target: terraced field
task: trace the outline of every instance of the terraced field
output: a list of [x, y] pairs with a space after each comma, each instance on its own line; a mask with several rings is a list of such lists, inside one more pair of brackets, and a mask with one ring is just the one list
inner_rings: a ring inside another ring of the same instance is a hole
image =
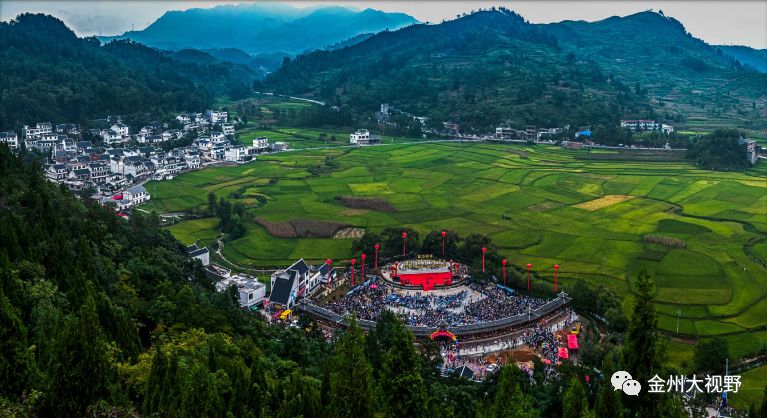
[[[147, 208], [171, 212], [192, 207], [204, 208], [209, 190], [224, 198], [239, 191], [248, 214], [274, 221], [309, 219], [334, 221], [375, 232], [389, 226], [409, 226], [423, 234], [446, 227], [464, 235], [475, 232], [489, 235], [513, 264], [534, 263], [539, 289], [550, 286], [553, 264], [560, 264], [560, 283], [586, 282], [610, 286], [625, 298], [627, 309], [632, 298], [631, 281], [641, 267], [647, 268], [656, 280], [660, 328], [674, 334], [679, 311], [679, 333], [696, 336], [725, 335], [735, 355], [744, 355], [757, 349], [767, 336], [767, 171], [763, 165], [742, 174], [701, 171], [686, 163], [586, 161], [574, 158], [581, 152], [550, 146], [523, 147], [495, 144], [430, 144], [381, 146], [350, 150], [318, 150], [261, 157], [251, 164], [192, 172], [171, 181], [147, 184], [153, 198]], [[280, 266], [300, 256], [311, 260], [342, 259], [351, 256], [351, 239], [280, 239], [269, 236], [261, 226], [249, 221], [246, 236], [226, 245], [224, 254], [228, 259], [247, 266]], [[174, 226], [171, 231], [186, 242], [212, 240], [215, 221], [198, 220]], [[385, 198], [397, 211], [349, 210], [336, 199], [341, 196]], [[323, 162], [328, 154], [339, 164], [331, 173], [314, 176], [306, 170]], [[647, 233], [684, 242], [684, 248], [669, 247], [643, 240]]]

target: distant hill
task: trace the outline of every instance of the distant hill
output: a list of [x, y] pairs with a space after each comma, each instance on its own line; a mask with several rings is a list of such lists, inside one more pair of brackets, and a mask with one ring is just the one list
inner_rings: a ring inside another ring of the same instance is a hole
[[732, 46], [717, 46], [718, 49], [722, 50], [724, 54], [736, 60], [745, 67], [750, 68], [762, 73], [767, 73], [767, 49], [756, 49], [744, 46]]
[[234, 5], [223, 5], [208, 9], [195, 8], [184, 11], [169, 11], [145, 29], [140, 31], [130, 31], [118, 36], [99, 37], [103, 41], [118, 39], [130, 39], [146, 45], [168, 50], [226, 48], [236, 48], [252, 54], [280, 52], [294, 54], [321, 48], [352, 38], [360, 34], [377, 32], [388, 29], [394, 30], [417, 22], [413, 17], [400, 13], [388, 13], [370, 9], [360, 11], [338, 6], [327, 6], [299, 9], [283, 4], [266, 2]]
[[202, 109], [211, 104], [215, 94], [247, 94], [255, 73], [245, 66], [210, 61], [210, 55], [196, 51], [182, 51], [174, 58], [154, 49], [129, 41], [114, 41], [102, 46], [96, 38], [79, 38], [57, 18], [38, 14], [24, 14], [11, 21], [0, 23], [0, 64], [4, 70], [0, 87], [0, 129], [18, 129], [23, 124], [43, 121], [58, 122], [82, 122], [92, 118], [108, 115]]
[[506, 9], [479, 12], [437, 25], [417, 25], [394, 31], [382, 32], [349, 47], [331, 51], [318, 51], [298, 57], [266, 78], [263, 86], [281, 93], [300, 94], [316, 97], [360, 111], [373, 112], [382, 103], [390, 103], [407, 112], [428, 117], [434, 124], [451, 118], [466, 125], [488, 129], [506, 121], [516, 126], [534, 125], [545, 126], [616, 123], [623, 113], [645, 118], [653, 115], [646, 96], [634, 93], [628, 86], [609, 78], [594, 61], [569, 55], [546, 28], [527, 23], [522, 17]]
[[411, 113], [433, 117], [438, 120], [459, 119], [477, 127], [489, 127], [507, 120], [516, 125], [596, 124], [621, 118], [648, 117], [698, 129], [734, 126], [754, 129], [765, 124], [759, 112], [767, 106], [767, 77], [689, 34], [680, 22], [660, 13], [646, 12], [594, 22], [572, 21], [540, 25], [529, 24], [521, 17], [505, 9], [482, 11], [437, 25], [420, 25], [378, 34], [353, 46], [333, 51], [320, 51], [301, 56], [271, 75], [261, 87], [285, 93], [308, 95], [347, 105], [357, 110], [373, 111], [380, 103], [388, 102]]

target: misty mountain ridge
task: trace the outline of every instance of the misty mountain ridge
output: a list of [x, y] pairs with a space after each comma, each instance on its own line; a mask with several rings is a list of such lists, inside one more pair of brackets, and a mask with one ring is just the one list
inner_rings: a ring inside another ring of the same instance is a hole
[[301, 53], [339, 43], [361, 34], [396, 29], [418, 22], [413, 17], [402, 13], [388, 13], [370, 9], [359, 10], [340, 6], [316, 6], [301, 9], [278, 3], [258, 3], [254, 4], [222, 5], [207, 9], [196, 8], [183, 11], [169, 11], [143, 30], [126, 32], [122, 35], [98, 37], [104, 42], [115, 39], [129, 39], [157, 48], [171, 50], [225, 48], [236, 48], [252, 54], [277, 52], [291, 54]]

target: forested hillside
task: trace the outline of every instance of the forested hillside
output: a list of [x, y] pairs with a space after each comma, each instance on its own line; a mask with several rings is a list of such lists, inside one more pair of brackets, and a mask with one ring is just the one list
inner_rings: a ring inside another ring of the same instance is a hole
[[760, 73], [750, 66], [744, 66], [717, 47], [708, 44], [690, 34], [678, 20], [659, 12], [646, 11], [623, 17], [613, 17], [596, 22], [566, 21], [545, 26], [560, 42], [564, 48], [573, 51], [576, 55], [594, 60], [607, 71], [626, 83], [646, 91], [653, 99], [653, 105], [664, 120], [689, 123], [713, 128], [730, 126], [751, 127], [764, 126], [753, 107], [764, 109], [767, 102], [767, 74]]
[[265, 86], [274, 88], [275, 92], [316, 96], [333, 103], [347, 105], [357, 110], [373, 111], [382, 103], [391, 103], [408, 112], [429, 118], [437, 124], [450, 118], [478, 128], [490, 128], [506, 120], [516, 125], [533, 124], [543, 126], [617, 123], [621, 113], [650, 118], [652, 114], [647, 98], [608, 76], [594, 63], [563, 51], [555, 37], [511, 11], [501, 10], [480, 12], [438, 25], [418, 25], [391, 32], [381, 33], [350, 47], [328, 52], [320, 51], [299, 57], [268, 77]]
[[0, 80], [0, 129], [18, 129], [21, 125], [42, 121], [59, 122], [79, 122], [106, 115], [171, 111], [176, 110], [200, 110], [212, 103], [214, 94], [247, 93], [254, 74], [247, 67], [220, 63], [183, 63], [166, 56], [158, 51], [129, 41], [114, 42], [101, 46], [96, 38], [79, 38], [58, 19], [43, 15], [24, 14], [9, 22], [0, 22], [0, 64], [3, 68], [3, 76]]
[[542, 126], [617, 124], [618, 119], [647, 118], [705, 129], [728, 126], [757, 129], [764, 124], [762, 115], [767, 104], [767, 74], [756, 72], [688, 33], [679, 21], [656, 12], [646, 12], [594, 22], [572, 21], [542, 25], [529, 24], [520, 16], [506, 9], [490, 9], [436, 25], [419, 25], [377, 35], [350, 47], [334, 51], [322, 51], [300, 56], [268, 77], [261, 88], [283, 93], [300, 94], [348, 106], [355, 112], [373, 112], [380, 103], [389, 103], [412, 114], [430, 117], [435, 124], [448, 120], [460, 121], [466, 126], [488, 129], [506, 121], [520, 128], [528, 124]]

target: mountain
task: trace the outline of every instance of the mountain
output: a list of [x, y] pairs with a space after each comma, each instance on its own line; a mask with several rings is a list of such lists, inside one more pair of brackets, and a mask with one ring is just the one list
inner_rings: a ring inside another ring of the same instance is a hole
[[95, 38], [79, 38], [58, 19], [46, 15], [24, 14], [11, 21], [0, 23], [0, 64], [4, 68], [0, 89], [3, 99], [0, 103], [0, 129], [18, 129], [23, 124], [43, 121], [60, 122], [83, 122], [89, 119], [108, 115], [202, 109], [211, 104], [215, 95], [231, 92], [247, 92], [256, 74], [245, 66], [202, 60], [196, 52], [194, 61], [188, 53], [179, 53], [178, 60], [151, 48], [129, 41], [116, 41], [103, 45]]
[[578, 59], [561, 48], [556, 38], [543, 27], [527, 23], [520, 15], [505, 9], [479, 12], [437, 25], [415, 25], [395, 31], [385, 31], [349, 47], [331, 51], [318, 51], [298, 57], [267, 77], [262, 86], [277, 92], [313, 96], [360, 111], [373, 112], [382, 103], [391, 103], [400, 109], [416, 115], [425, 115], [438, 124], [447, 119], [460, 120], [464, 125], [487, 129], [506, 121], [516, 126], [556, 126], [563, 124], [617, 123], [619, 115], [651, 116], [651, 109], [645, 96], [633, 93], [629, 87], [611, 79], [590, 59]]
[[744, 46], [723, 46], [717, 46], [718, 49], [722, 50], [724, 54], [736, 60], [744, 66], [762, 73], [767, 73], [767, 49], [756, 49]]
[[763, 105], [767, 99], [767, 77], [743, 66], [737, 61], [723, 53], [721, 49], [708, 44], [689, 33], [679, 21], [660, 12], [647, 11], [623, 17], [613, 17], [596, 22], [566, 21], [546, 26], [563, 47], [582, 57], [592, 59], [605, 69], [628, 84], [645, 89], [655, 99], [656, 109], [668, 119], [680, 122], [715, 124], [708, 127], [733, 126], [749, 126], [754, 120], [760, 118], [758, 114], [743, 115], [743, 108], [752, 106], [755, 102]]
[[355, 111], [373, 112], [380, 103], [389, 103], [405, 111], [442, 120], [459, 119], [469, 126], [488, 128], [508, 120], [518, 128], [528, 124], [547, 126], [558, 124], [588, 125], [617, 122], [619, 118], [647, 117], [701, 129], [732, 126], [756, 129], [765, 124], [759, 110], [767, 106], [767, 77], [746, 67], [717, 48], [693, 37], [678, 21], [659, 12], [645, 12], [593, 22], [575, 21], [534, 25], [507, 9], [492, 9], [478, 12], [437, 25], [418, 25], [376, 35], [355, 45], [334, 51], [319, 51], [299, 57], [271, 75], [260, 88], [272, 88], [277, 92], [308, 95], [350, 106]]
[[364, 33], [377, 32], [388, 29], [392, 30], [418, 22], [413, 17], [400, 13], [388, 13], [370, 9], [360, 11], [338, 6], [325, 6], [299, 9], [287, 5], [267, 2], [250, 4], [222, 5], [208, 9], [195, 8], [184, 11], [169, 11], [145, 29], [140, 31], [130, 31], [118, 36], [100, 37], [102, 41], [117, 39], [129, 39], [157, 48], [175, 50], [186, 49], [237, 48], [253, 54], [282, 52], [292, 54], [325, 47]]

